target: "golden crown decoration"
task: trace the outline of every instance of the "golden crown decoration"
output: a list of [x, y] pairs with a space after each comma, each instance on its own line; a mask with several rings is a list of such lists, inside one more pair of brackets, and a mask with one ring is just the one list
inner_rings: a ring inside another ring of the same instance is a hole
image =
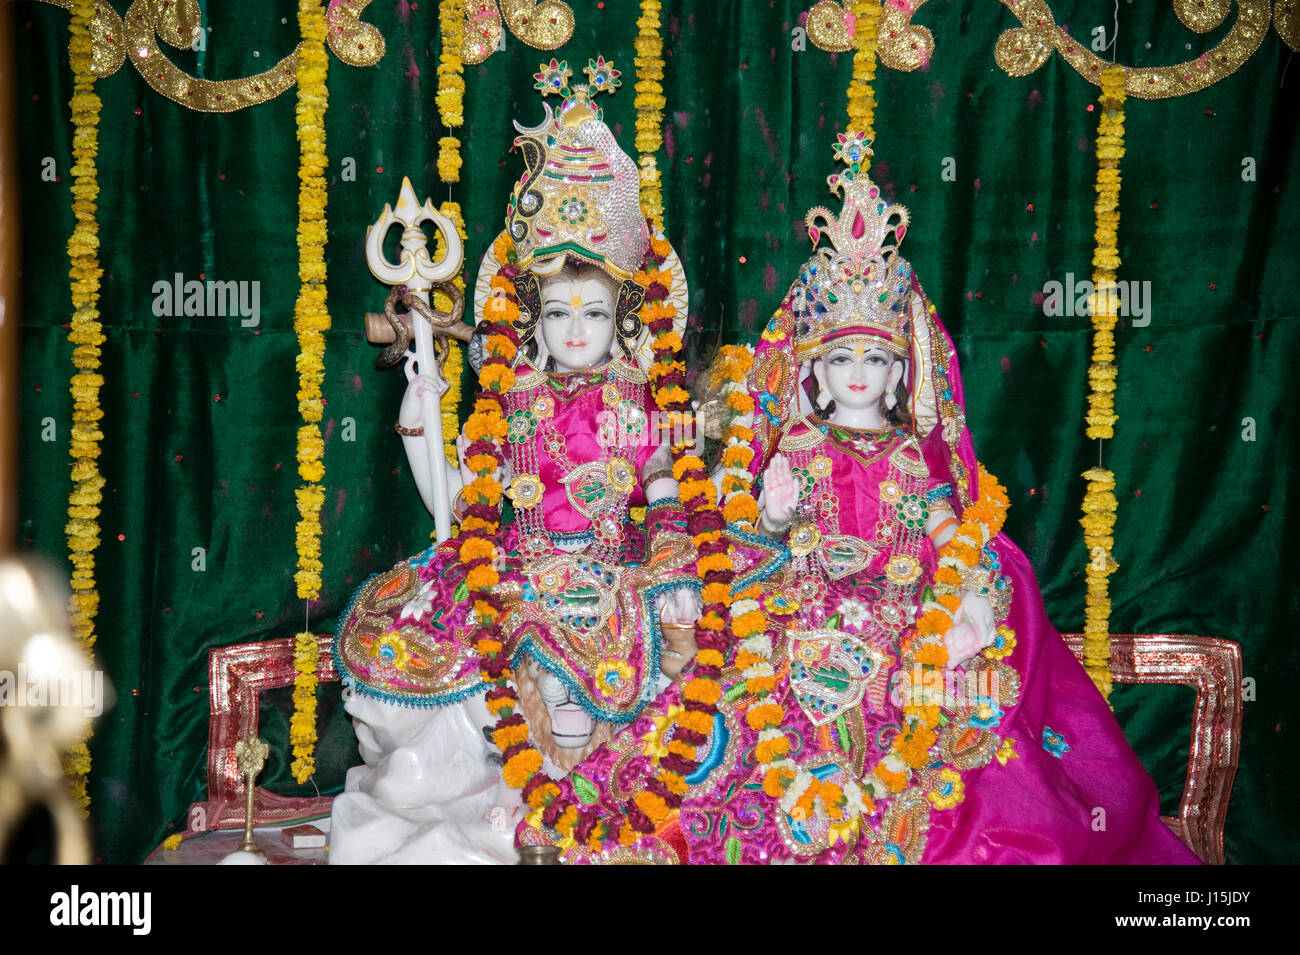
[[[842, 195], [844, 203], [838, 216], [822, 205], [809, 211], [805, 220], [815, 251], [791, 289], [789, 303], [795, 319], [796, 357], [809, 360], [838, 345], [859, 341], [877, 344], [900, 356], [908, 355], [912, 309], [912, 268], [897, 250], [910, 220], [904, 206], [884, 202], [880, 189], [862, 170], [862, 163], [873, 154], [863, 133], [839, 134], [834, 157], [847, 167], [828, 176], [830, 192]], [[816, 248], [824, 235], [831, 244]]]
[[543, 97], [556, 94], [564, 98], [557, 112], [545, 101], [546, 120], [531, 129], [514, 124], [519, 135], [514, 144], [522, 153], [527, 169], [510, 197], [506, 226], [513, 240], [518, 268], [527, 268], [536, 260], [567, 255], [594, 263], [621, 280], [630, 279], [641, 268], [649, 243], [649, 231], [639, 203], [639, 172], [636, 164], [619, 146], [592, 98], [599, 92], [612, 93], [622, 84], [613, 63], [597, 56], [584, 70], [589, 83], [570, 86], [573, 73], [566, 62], [552, 58], [534, 77]]

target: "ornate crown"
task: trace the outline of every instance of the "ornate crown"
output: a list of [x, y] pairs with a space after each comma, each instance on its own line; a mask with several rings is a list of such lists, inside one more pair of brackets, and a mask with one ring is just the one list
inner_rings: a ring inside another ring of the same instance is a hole
[[573, 73], [566, 62], [553, 59], [534, 75], [543, 97], [554, 94], [564, 98], [557, 113], [545, 102], [546, 120], [532, 129], [515, 124], [520, 135], [514, 142], [524, 156], [526, 171], [512, 193], [505, 224], [514, 242], [518, 267], [527, 268], [534, 260], [567, 254], [601, 265], [619, 279], [630, 279], [642, 266], [649, 242], [648, 228], [639, 204], [639, 173], [635, 162], [621, 150], [592, 98], [599, 92], [612, 92], [621, 84], [612, 63], [598, 57], [584, 69], [590, 83], [569, 88]]
[[880, 188], [861, 172], [861, 162], [873, 154], [862, 133], [839, 135], [834, 156], [848, 168], [830, 175], [827, 180], [831, 192], [843, 195], [843, 207], [838, 217], [823, 206], [812, 209], [805, 219], [814, 248], [825, 235], [831, 246], [819, 248], [802, 269], [788, 299], [795, 321], [796, 354], [799, 359], [810, 359], [848, 340], [871, 341], [902, 357], [908, 355], [912, 307], [912, 269], [897, 251], [909, 221], [907, 210], [902, 205], [887, 205], [880, 195]]

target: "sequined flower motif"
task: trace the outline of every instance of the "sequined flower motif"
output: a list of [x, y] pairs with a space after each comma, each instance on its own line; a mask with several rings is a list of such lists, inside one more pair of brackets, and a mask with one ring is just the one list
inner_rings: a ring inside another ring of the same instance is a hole
[[549, 420], [554, 416], [555, 408], [555, 399], [549, 395], [539, 395], [533, 402], [530, 409], [535, 417], [540, 421]]
[[564, 582], [562, 575], [556, 571], [545, 571], [538, 575], [536, 579], [537, 589], [544, 593], [553, 594], [559, 591]]
[[627, 662], [618, 658], [607, 658], [598, 664], [595, 675], [595, 685], [598, 692], [608, 699], [616, 700], [627, 695], [628, 690], [632, 687], [634, 672]]
[[928, 791], [926, 794], [936, 809], [948, 809], [957, 805], [964, 800], [964, 783], [959, 772], [946, 768], [940, 771], [936, 788]]
[[908, 615], [901, 605], [894, 601], [882, 598], [873, 602], [871, 612], [874, 619], [883, 627], [892, 631], [899, 630], [908, 623]]
[[972, 727], [986, 730], [995, 728], [1002, 720], [1004, 712], [999, 704], [989, 696], [974, 696], [971, 701], [975, 708], [975, 712], [969, 716], [969, 722]]
[[378, 673], [391, 673], [404, 671], [410, 660], [410, 655], [406, 642], [398, 633], [389, 632], [376, 639], [369, 650], [372, 660], [372, 670]]
[[782, 593], [765, 597], [763, 607], [771, 614], [779, 616], [788, 616], [798, 612], [801, 607], [801, 602], [791, 594]]
[[984, 650], [984, 654], [988, 659], [1001, 660], [1011, 655], [1016, 646], [1016, 638], [1013, 630], [1005, 624], [997, 627], [993, 644]]
[[622, 72], [616, 69], [611, 61], [606, 61], [601, 55], [594, 60], [589, 60], [588, 66], [583, 71], [588, 78], [592, 94], [603, 91], [612, 92], [621, 85], [620, 77]]
[[554, 94], [563, 96], [567, 94], [569, 82], [573, 74], [566, 61], [560, 61], [553, 57], [549, 64], [542, 64], [540, 72], [534, 74], [535, 84], [534, 88], [542, 92], [543, 97]]
[[544, 491], [544, 485], [536, 475], [526, 474], [520, 474], [513, 479], [507, 493], [516, 508], [527, 509], [535, 506], [541, 502]]
[[599, 517], [593, 524], [593, 528], [597, 537], [601, 543], [608, 545], [616, 545], [620, 543], [622, 538], [622, 526], [619, 520], [611, 515], [606, 514]]
[[432, 598], [437, 586], [436, 578], [423, 582], [420, 588], [403, 606], [398, 619], [402, 620], [408, 618], [420, 621], [424, 615], [432, 611]]
[[904, 586], [909, 585], [916, 581], [921, 576], [921, 566], [918, 560], [910, 555], [903, 554], [892, 557], [886, 566], [886, 577], [892, 583]]
[[870, 617], [870, 612], [868, 606], [859, 601], [854, 599], [846, 599], [840, 603], [837, 609], [841, 616], [841, 623], [845, 626], [860, 630]]
[[874, 154], [871, 145], [864, 132], [837, 134], [837, 143], [833, 146], [834, 158], [847, 164], [858, 163]]
[[657, 759], [669, 755], [668, 744], [671, 740], [678, 716], [686, 710], [682, 705], [674, 704], [667, 708], [661, 716], [649, 716], [650, 727], [641, 737], [643, 744], [643, 754]]
[[621, 394], [617, 386], [612, 383], [606, 383], [602, 388], [602, 400], [605, 405], [610, 408], [616, 408], [621, 399]]
[[797, 497], [801, 499], [807, 496], [811, 491], [816, 481], [808, 468], [792, 468], [791, 471], [797, 490]]
[[1059, 760], [1065, 753], [1069, 752], [1070, 748], [1063, 735], [1053, 731], [1050, 727], [1044, 726], [1042, 739], [1044, 749]]
[[911, 529], [918, 529], [923, 528], [929, 517], [929, 508], [923, 496], [915, 494], [908, 494], [901, 497], [896, 504], [897, 514], [897, 519], [905, 526]]
[[557, 211], [559, 218], [563, 221], [573, 225], [585, 222], [587, 215], [587, 206], [584, 200], [576, 196], [571, 196], [560, 201]]
[[644, 409], [630, 401], [623, 400], [618, 403], [618, 423], [622, 432], [630, 438], [637, 438], [644, 433], [648, 425], [648, 417]]
[[827, 821], [827, 844], [832, 847], [842, 840], [851, 846], [860, 828], [860, 820], [858, 815], [844, 815], [837, 821]]
[[818, 576], [808, 576], [799, 581], [795, 589], [795, 594], [798, 600], [805, 604], [813, 604], [821, 602], [825, 596], [827, 588], [825, 582]]
[[811, 553], [817, 546], [821, 538], [820, 531], [815, 524], [808, 522], [803, 522], [796, 525], [790, 532], [787, 545], [791, 553], [795, 556], [805, 556]]
[[607, 467], [607, 472], [612, 486], [618, 494], [629, 494], [635, 486], [636, 481], [635, 472], [631, 464], [623, 457], [611, 457]]
[[766, 342], [777, 342], [784, 341], [788, 334], [779, 319], [779, 312], [771, 317], [761, 334], [762, 340]]
[[532, 439], [537, 432], [538, 424], [537, 420], [530, 410], [520, 409], [510, 413], [506, 419], [507, 429], [507, 440], [514, 444], [523, 444]]
[[809, 466], [809, 472], [813, 478], [818, 479], [828, 477], [832, 471], [832, 463], [830, 458], [824, 455], [817, 455], [812, 461]]
[[566, 450], [566, 442], [563, 434], [557, 432], [553, 432], [543, 436], [543, 448], [548, 455], [557, 459], [565, 454]]
[[879, 483], [879, 491], [881, 499], [887, 503], [898, 504], [902, 497], [902, 492], [900, 486], [894, 481], [890, 480], [886, 480]]

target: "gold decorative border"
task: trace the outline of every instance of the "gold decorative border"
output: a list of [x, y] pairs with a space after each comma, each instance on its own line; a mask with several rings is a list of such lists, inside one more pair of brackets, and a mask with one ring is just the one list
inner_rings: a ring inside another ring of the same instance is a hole
[[[1231, 75], [1258, 50], [1268, 29], [1271, 15], [1268, 0], [1238, 0], [1238, 18], [1220, 43], [1194, 60], [1162, 67], [1123, 67], [1126, 96], [1143, 99], [1163, 99], [1198, 92]], [[1011, 76], [1025, 76], [1042, 66], [1058, 50], [1067, 63], [1088, 81], [1100, 87], [1102, 71], [1112, 66], [1058, 27], [1046, 0], [1000, 0], [1023, 25], [1003, 32], [995, 45], [995, 58], [999, 66]], [[1180, 20], [1196, 32], [1204, 32], [1223, 22], [1228, 0], [1217, 3], [1208, 3], [1206, 9], [1179, 3], [1174, 4]], [[1294, 12], [1289, 22], [1294, 24]]]
[[[181, 49], [199, 28], [201, 12], [198, 0], [179, 0], [160, 7], [147, 0], [134, 0], [123, 18], [107, 3], [97, 4], [89, 29], [92, 40], [92, 75], [99, 80], [115, 74], [127, 58], [153, 90], [180, 104], [200, 112], [227, 113], [270, 101], [295, 85], [302, 43], [270, 69], [251, 76], [228, 80], [211, 80], [190, 76], [174, 64], [164, 53], [160, 41]], [[385, 40], [376, 27], [360, 21], [360, 13], [372, 0], [330, 0], [325, 16], [328, 26], [326, 41], [335, 56], [349, 65], [361, 67], [376, 65], [385, 53]], [[74, 0], [39, 0], [70, 10]]]
[[[1123, 67], [1127, 97], [1145, 99], [1171, 98], [1203, 90], [1234, 73], [1260, 48], [1271, 21], [1278, 35], [1290, 49], [1300, 51], [1300, 0], [1260, 0], [1237, 0], [1238, 17], [1226, 36], [1214, 48], [1187, 62], [1160, 67]], [[1022, 25], [1005, 31], [998, 37], [994, 52], [996, 62], [1010, 77], [1026, 76], [1040, 68], [1056, 51], [1085, 79], [1100, 87], [1102, 70], [1114, 64], [1102, 59], [1058, 26], [1047, 0], [998, 0], [1015, 15]], [[928, 28], [912, 24], [911, 19], [927, 0], [914, 0], [910, 4], [884, 3], [878, 21], [878, 54], [881, 62], [896, 70], [911, 71], [929, 62], [935, 50], [934, 36]], [[804, 21], [809, 39], [819, 48], [835, 54], [854, 49], [850, 24], [855, 24], [854, 5], [850, 1], [820, 0], [811, 7]], [[1233, 0], [1172, 0], [1179, 21], [1200, 35], [1223, 24]]]

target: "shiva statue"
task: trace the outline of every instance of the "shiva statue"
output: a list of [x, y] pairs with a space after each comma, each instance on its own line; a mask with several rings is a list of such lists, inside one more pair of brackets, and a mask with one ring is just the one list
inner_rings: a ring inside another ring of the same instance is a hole
[[[563, 99], [535, 128], [516, 127], [526, 169], [510, 200], [505, 228], [484, 256], [474, 288], [475, 333], [468, 352], [484, 389], [458, 440], [459, 468], [445, 475], [460, 533], [364, 583], [343, 616], [334, 648], [365, 763], [352, 769], [332, 812], [331, 862], [511, 862], [520, 797], [502, 784], [504, 748], [491, 726], [497, 713], [476, 632], [489, 619], [518, 691], [518, 709], [549, 773], [565, 773], [638, 714], [693, 657], [699, 590], [667, 441], [661, 432], [647, 314], [679, 336], [687, 316], [687, 283], [676, 252], [640, 209], [638, 166], [620, 148], [592, 98], [618, 87], [618, 71], [602, 59], [588, 64], [588, 84], [570, 86], [566, 64], [544, 65], [537, 88]], [[431, 378], [407, 392], [398, 421], [413, 463], [439, 460], [418, 442], [437, 382]], [[482, 411], [485, 396], [503, 406], [498, 428]], [[513, 506], [513, 522], [501, 517], [502, 489]]]

